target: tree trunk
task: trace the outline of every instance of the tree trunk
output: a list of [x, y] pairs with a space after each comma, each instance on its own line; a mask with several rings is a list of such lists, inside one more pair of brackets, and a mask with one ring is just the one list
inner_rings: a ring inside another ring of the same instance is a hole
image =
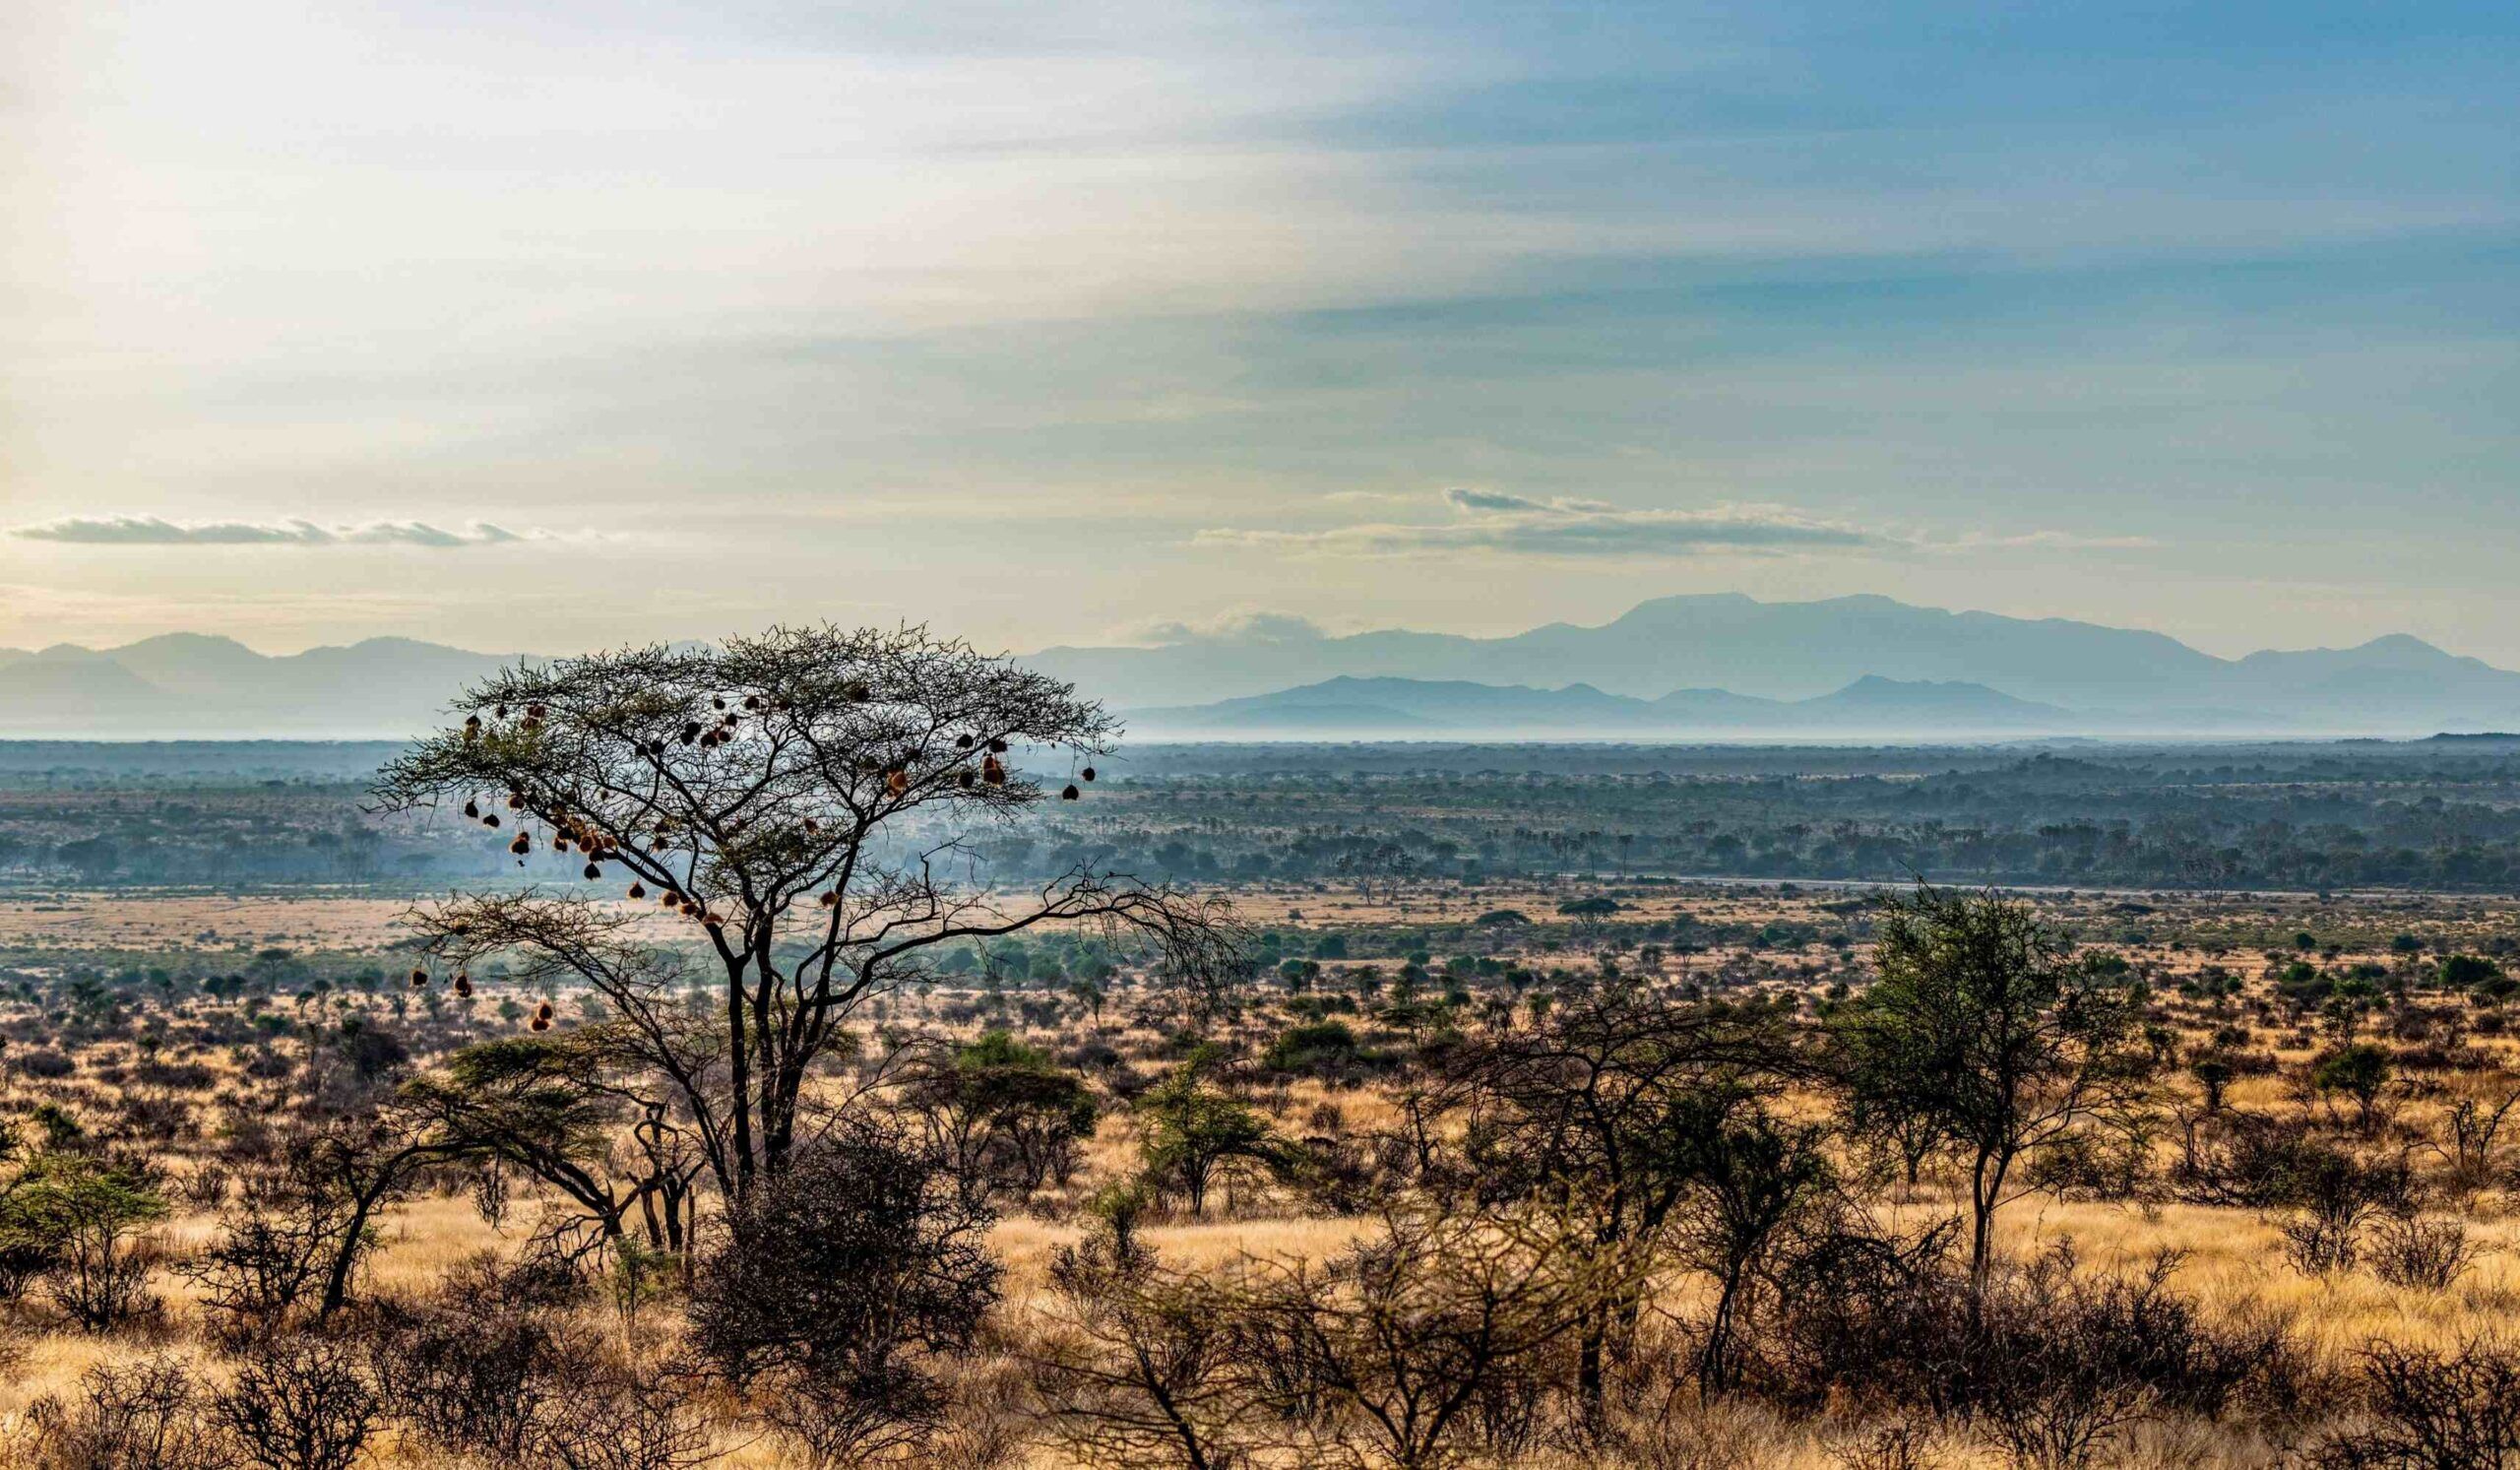
[[319, 1321], [328, 1319], [346, 1305], [348, 1284], [363, 1239], [366, 1223], [384, 1191], [381, 1187], [373, 1191], [356, 1195], [353, 1211], [344, 1230], [343, 1237], [327, 1274], [325, 1292], [318, 1310]]
[[1579, 1340], [1578, 1371], [1578, 1400], [1582, 1431], [1587, 1438], [1598, 1441], [1606, 1427], [1605, 1364], [1606, 1333], [1606, 1307], [1588, 1313]]

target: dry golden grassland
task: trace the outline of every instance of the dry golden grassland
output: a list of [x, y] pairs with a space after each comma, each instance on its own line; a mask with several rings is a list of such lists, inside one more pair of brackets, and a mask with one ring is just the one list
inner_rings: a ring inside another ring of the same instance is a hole
[[[2336, 1037], [2314, 1017], [2291, 1017], [2270, 1002], [2271, 974], [2305, 930], [2318, 940], [2306, 956], [2328, 967], [2413, 965], [2390, 941], [2412, 933], [2430, 962], [2515, 932], [2515, 904], [2487, 899], [2047, 895], [2048, 915], [2121, 953], [2157, 988], [2163, 1019], [2182, 1049], [2235, 1024], [2279, 1069], [2233, 1082], [2232, 1106], [2268, 1115], [2307, 1113], [2349, 1133], [2331, 1100], [2308, 1097], [2299, 1074]], [[2276, 1222], [2257, 1212], [2177, 1202], [2160, 1195], [2111, 1202], [2032, 1194], [2007, 1210], [2001, 1232], [2006, 1251], [2023, 1256], [2069, 1241], [2085, 1270], [2109, 1273], [2176, 1251], [2175, 1283], [2217, 1315], [2282, 1312], [2321, 1361], [2342, 1366], [2372, 1340], [2444, 1349], [2508, 1328], [2520, 1304], [2520, 1221], [2501, 1182], [2434, 1206], [2459, 1212], [2480, 1254], [2448, 1290], [2389, 1286], [2365, 1270], [2307, 1276], [2287, 1263]], [[269, 944], [382, 953], [394, 942], [399, 901], [73, 894], [0, 904], [0, 945], [18, 951], [198, 948], [221, 952]], [[222, 1372], [204, 1341], [204, 1312], [184, 1278], [161, 1270], [162, 1317], [129, 1334], [101, 1338], [71, 1331], [31, 1304], [11, 1310], [0, 1426], [100, 1363], [163, 1349]], [[1474, 889], [1421, 887], [1372, 898], [1319, 887], [1262, 888], [1236, 896], [1250, 923], [1291, 932], [1455, 925], [1508, 907], [1545, 921], [1571, 886], [1524, 884]], [[1136, 1166], [1138, 1125], [1125, 1107], [1109, 1106], [1073, 1184], [1000, 1219], [990, 1243], [1006, 1268], [998, 1341], [1013, 1344], [1045, 1297], [1050, 1252], [1077, 1240], [1076, 1204]], [[2431, 1168], [2447, 1111], [2460, 1097], [2501, 1098], [2514, 1086], [2514, 1041], [2445, 997], [2425, 999], [2463, 1043], [2450, 1069], [2401, 1072], [2369, 1146]], [[1305, 1214], [1289, 1193], [1245, 1186], [1214, 1220], [1158, 1222], [1147, 1237], [1172, 1264], [1223, 1269], [1249, 1257], [1323, 1259], [1357, 1238], [1357, 1220]], [[513, 1252], [531, 1233], [532, 1205], [494, 1231], [461, 1193], [430, 1193], [392, 1209], [360, 1288], [371, 1295], [421, 1291], [477, 1252]], [[1670, 1470], [1850, 1466], [1857, 1428], [1826, 1416], [1790, 1424], [1758, 1411], [1689, 1405], [1670, 1410], [1697, 1427], [1677, 1437]], [[1844, 928], [1846, 893], [1823, 888], [1615, 886], [1624, 927], [1685, 915], [1702, 925], [1782, 922]], [[1860, 979], [1861, 951], [1817, 942], [1789, 952], [1739, 941], [1663, 954], [1664, 978], [1822, 998], [1832, 984]], [[242, 1111], [268, 1108], [286, 1086], [245, 1076], [237, 1048], [176, 1049], [166, 1059], [206, 1064], [215, 1080], [191, 1099], [195, 1131], [159, 1150], [176, 1176], [200, 1166]], [[2278, 1465], [2284, 1450], [2245, 1429], [2174, 1423], [2141, 1428], [2110, 1450], [2111, 1462], [2133, 1467]], [[1311, 1132], [1328, 1104], [1348, 1136], [1369, 1135], [1397, 1122], [1393, 1084], [1330, 1085], [1307, 1079], [1262, 1086], [1254, 1096], [1290, 1137]], [[77, 1076], [43, 1081], [13, 1073], [0, 1097], [0, 1118], [20, 1125], [35, 1103], [48, 1100], [108, 1128], [116, 1096], [95, 1074], [135, 1060], [130, 1043], [113, 1041], [80, 1056]], [[1869, 1205], [1887, 1221], [1922, 1224], [1957, 1208], [1950, 1179], [1930, 1178], [1918, 1190], [1880, 1189]], [[1102, 1035], [1139, 1069], [1161, 1070], [1159, 1031], [1131, 1021], [1122, 995]], [[211, 1237], [214, 1216], [190, 1209], [157, 1227], [158, 1244], [176, 1256]], [[2244, 980], [2245, 991], [2221, 1005], [2178, 996], [2177, 984], [2217, 966]], [[1593, 942], [1581, 933], [1514, 957], [1541, 970], [1591, 965]], [[1934, 1465], [2002, 1464], [1990, 1445], [1954, 1431], [1936, 1440]], [[779, 1464], [771, 1440], [731, 1425], [721, 1442], [730, 1466]], [[1254, 1048], [1286, 1020], [1269, 1001], [1241, 1020], [1227, 1040]], [[2165, 1080], [2168, 1117], [2198, 1104], [2196, 1084], [2174, 1066]], [[1096, 1029], [1076, 1010], [1035, 1041], [1073, 1046]], [[1677, 1286], [1656, 1308], [1686, 1322], [1696, 1301]], [[389, 1440], [371, 1460], [388, 1466], [428, 1462]], [[2176, 1129], [2166, 1126], [2152, 1144], [2158, 1164], [2173, 1157]], [[1514, 930], [1491, 930], [1457, 942], [1522, 944]], [[1334, 962], [1320, 991], [1336, 991], [1342, 972], [1379, 961]], [[607, 1331], [624, 1330], [606, 1306], [585, 1310]], [[1029, 1463], [1058, 1464], [1046, 1443], [1032, 1444]], [[930, 1023], [968, 1032], [978, 1023], [937, 1015]], [[334, 1005], [374, 1007], [376, 997], [334, 996]], [[1562, 1448], [1540, 1456], [1549, 1464], [1580, 1462]], [[945, 991], [930, 1005], [971, 999]], [[498, 1029], [484, 1014], [472, 1035]]]

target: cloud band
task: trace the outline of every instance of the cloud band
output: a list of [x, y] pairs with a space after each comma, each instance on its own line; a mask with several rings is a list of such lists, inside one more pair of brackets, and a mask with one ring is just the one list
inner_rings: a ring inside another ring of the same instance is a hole
[[459, 532], [418, 521], [384, 521], [327, 527], [297, 518], [272, 522], [173, 522], [152, 516], [119, 515], [106, 517], [68, 517], [12, 528], [9, 535], [20, 540], [90, 545], [175, 546], [289, 546], [401, 545], [447, 549], [515, 543], [534, 538], [487, 522], [474, 522]]

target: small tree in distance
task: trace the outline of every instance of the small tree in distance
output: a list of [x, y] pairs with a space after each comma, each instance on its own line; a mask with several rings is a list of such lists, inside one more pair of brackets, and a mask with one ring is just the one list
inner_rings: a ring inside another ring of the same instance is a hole
[[1994, 1219], [2001, 1206], [2028, 1189], [2016, 1165], [2091, 1127], [2126, 1118], [2144, 1098], [2151, 1060], [2135, 1043], [2140, 1008], [2125, 980], [2077, 956], [2068, 940], [2043, 924], [2030, 906], [1995, 893], [1953, 892], [1921, 885], [1913, 895], [1887, 903], [1875, 946], [1879, 980], [1835, 1018], [1839, 1065], [1858, 1126], [1883, 1130], [1921, 1122], [1955, 1155], [1967, 1178], [1971, 1211], [1970, 1279], [1982, 1295], [1992, 1260]]
[[[950, 948], [1045, 925], [1105, 924], [1152, 943], [1168, 978], [1199, 987], [1223, 983], [1239, 959], [1224, 909], [1170, 888], [1080, 866], [1019, 894], [978, 884], [971, 830], [1014, 815], [1045, 793], [1004, 758], [1018, 745], [1101, 752], [1117, 736], [1114, 723], [1067, 684], [916, 628], [849, 631], [821, 625], [729, 640], [721, 648], [648, 647], [505, 670], [463, 695], [454, 707], [463, 723], [427, 738], [384, 769], [375, 793], [388, 810], [461, 807], [528, 853], [556, 851], [669, 917], [680, 932], [662, 943], [654, 915], [552, 889], [462, 895], [411, 916], [442, 967], [503, 954], [527, 991], [575, 982], [598, 991], [644, 1057], [720, 1188], [739, 1200], [831, 1118], [813, 1113], [809, 1078], [857, 1044], [850, 1024], [865, 1001], [921, 981]], [[702, 1014], [681, 998], [697, 987], [714, 996]]]

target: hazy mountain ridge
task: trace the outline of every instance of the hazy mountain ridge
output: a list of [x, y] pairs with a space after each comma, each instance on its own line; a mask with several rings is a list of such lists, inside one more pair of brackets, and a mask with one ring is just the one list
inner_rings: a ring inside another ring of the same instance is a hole
[[[1334, 637], [1273, 619], [1266, 635], [1179, 635], [1156, 646], [1051, 647], [1022, 658], [1138, 720], [1141, 734], [1302, 729], [1349, 738], [1362, 732], [1588, 734], [1861, 730], [1886, 736], [1931, 733], [2413, 735], [2520, 726], [2520, 674], [2397, 634], [2349, 649], [2268, 651], [2223, 660], [2157, 632], [1916, 607], [1873, 596], [1774, 604], [1727, 594], [1654, 599], [1598, 627], [1555, 622], [1497, 639], [1388, 629]], [[459, 687], [516, 659], [391, 637], [272, 657], [225, 638], [176, 632], [110, 649], [0, 650], [0, 735], [403, 737], [433, 725]]]
[[1552, 689], [1447, 681], [1342, 677], [1288, 690], [1198, 706], [1124, 711], [1132, 731], [1143, 737], [1214, 737], [1390, 735], [1396, 737], [1438, 735], [1646, 735], [1831, 734], [2014, 734], [2067, 730], [2077, 723], [2071, 712], [2016, 699], [1977, 683], [1903, 682], [1868, 676], [1823, 696], [1797, 701], [1771, 700], [1719, 689], [1681, 689], [1651, 701], [1614, 695], [1581, 684]]
[[1178, 707], [1257, 695], [1339, 677], [1391, 676], [1552, 689], [1578, 683], [1606, 693], [1650, 701], [1675, 688], [1713, 688], [1775, 701], [1808, 701], [1871, 676], [1903, 683], [1972, 682], [2023, 701], [2073, 711], [2100, 724], [2151, 730], [2421, 733], [2520, 720], [2520, 675], [2397, 634], [2347, 650], [2267, 651], [2226, 661], [2164, 634], [2082, 622], [1919, 607], [1872, 595], [1781, 605], [1726, 594], [1658, 599], [1597, 627], [1558, 623], [1493, 639], [1394, 632], [1260, 639], [1197, 638], [1141, 648], [1050, 648], [1029, 662], [1077, 681], [1118, 707]]
[[462, 685], [516, 660], [401, 638], [380, 638], [287, 655], [265, 655], [227, 638], [177, 633], [98, 651], [65, 643], [36, 651], [0, 651], [0, 736], [94, 735], [123, 738], [303, 736], [323, 738], [407, 737], [433, 726]]

